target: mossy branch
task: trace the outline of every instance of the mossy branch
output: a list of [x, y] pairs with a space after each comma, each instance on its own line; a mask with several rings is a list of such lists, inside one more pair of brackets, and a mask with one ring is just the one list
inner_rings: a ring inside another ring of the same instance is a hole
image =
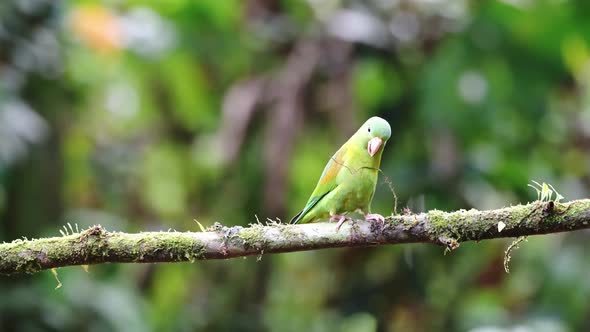
[[590, 198], [566, 203], [540, 202], [487, 211], [461, 210], [449, 213], [435, 210], [418, 214], [407, 214], [388, 217], [384, 224], [361, 221], [346, 224], [336, 233], [335, 224], [326, 222], [302, 225], [273, 224], [269, 225], [254, 224], [249, 227], [225, 227], [218, 224], [205, 232], [148, 232], [133, 234], [107, 231], [100, 226], [94, 226], [81, 232], [59, 237], [23, 240], [0, 244], [0, 274], [31, 273], [57, 267], [106, 263], [142, 263], [175, 262], [228, 258], [267, 254], [341, 247], [361, 247], [379, 245], [423, 242], [443, 245], [454, 250], [460, 242], [561, 232], [590, 228]]

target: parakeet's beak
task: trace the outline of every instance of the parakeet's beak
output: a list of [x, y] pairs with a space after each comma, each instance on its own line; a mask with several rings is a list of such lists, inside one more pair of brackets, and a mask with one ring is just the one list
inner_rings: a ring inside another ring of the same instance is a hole
[[381, 138], [377, 137], [373, 137], [368, 143], [368, 145], [367, 149], [370, 156], [374, 156], [378, 151], [383, 142]]

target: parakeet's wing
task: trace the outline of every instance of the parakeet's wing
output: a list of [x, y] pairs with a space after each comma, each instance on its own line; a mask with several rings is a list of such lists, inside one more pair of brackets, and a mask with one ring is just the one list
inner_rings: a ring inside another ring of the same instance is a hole
[[296, 215], [291, 221], [292, 224], [296, 224], [320, 201], [329, 193], [338, 186], [336, 178], [343, 166], [343, 158], [346, 153], [346, 145], [343, 145], [333, 156], [328, 162], [323, 171], [317, 184], [306, 205], [303, 210]]
[[317, 196], [311, 197], [304, 209], [301, 211], [291, 219], [290, 223], [295, 224], [299, 222], [322, 198], [328, 194], [331, 190], [320, 196]]

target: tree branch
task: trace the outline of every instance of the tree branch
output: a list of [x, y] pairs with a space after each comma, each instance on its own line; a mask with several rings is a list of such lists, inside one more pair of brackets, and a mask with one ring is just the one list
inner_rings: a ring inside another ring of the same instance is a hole
[[[107, 231], [100, 226], [94, 226], [81, 232], [60, 237], [21, 240], [0, 244], [0, 274], [31, 273], [56, 267], [105, 263], [141, 263], [174, 262], [229, 258], [246, 256], [341, 247], [363, 247], [377, 245], [424, 242], [447, 246], [454, 250], [460, 242], [561, 232], [590, 228], [590, 198], [566, 203], [540, 202], [487, 211], [463, 210], [448, 213], [436, 210], [427, 213], [398, 215], [387, 218], [384, 224], [361, 221], [346, 224], [336, 233], [335, 223], [317, 223], [302, 225], [272, 224], [268, 225], [254, 224], [249, 227], [226, 227], [216, 224], [205, 232], [148, 232], [133, 234]], [[500, 222], [504, 224], [503, 228], [497, 226]]]

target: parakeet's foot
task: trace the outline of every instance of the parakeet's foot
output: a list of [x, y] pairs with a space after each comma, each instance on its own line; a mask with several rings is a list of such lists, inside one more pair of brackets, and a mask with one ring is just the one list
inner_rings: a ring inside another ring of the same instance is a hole
[[366, 214], [365, 216], [365, 220], [369, 221], [372, 220], [378, 221], [382, 224], [380, 225], [384, 225], [385, 221], [385, 219], [382, 215], [378, 214]]
[[337, 221], [336, 232], [338, 232], [343, 223], [347, 221], [348, 218], [346, 217], [347, 216], [334, 214], [335, 215], [331, 215], [330, 220], [331, 221]]

